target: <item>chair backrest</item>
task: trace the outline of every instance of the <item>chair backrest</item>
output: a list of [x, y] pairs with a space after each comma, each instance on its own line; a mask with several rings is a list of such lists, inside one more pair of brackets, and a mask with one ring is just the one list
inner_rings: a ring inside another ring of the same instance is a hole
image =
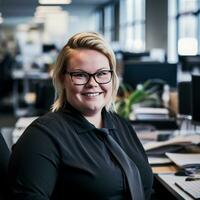
[[9, 192], [8, 185], [7, 172], [9, 159], [10, 155], [10, 151], [1, 133], [0, 134], [0, 199], [3, 200], [7, 200], [8, 198]]

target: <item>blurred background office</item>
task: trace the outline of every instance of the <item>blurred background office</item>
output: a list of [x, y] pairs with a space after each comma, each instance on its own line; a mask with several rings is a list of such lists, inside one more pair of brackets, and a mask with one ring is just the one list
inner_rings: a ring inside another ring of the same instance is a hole
[[[149, 107], [167, 108], [167, 112], [162, 110], [159, 116], [160, 117], [162, 113], [164, 118], [170, 113], [172, 117], [184, 116], [184, 120], [191, 116], [190, 103], [185, 103], [190, 100], [189, 95], [187, 100], [182, 91], [186, 91], [190, 94], [189, 82], [193, 73], [198, 74], [200, 67], [200, 0], [137, 0], [28, 0], [0, 0], [0, 127], [10, 127], [19, 117], [28, 116], [38, 116], [43, 114], [49, 110], [55, 96], [52, 85], [51, 78], [51, 70], [55, 62], [58, 51], [59, 51], [73, 33], [84, 31], [96, 31], [104, 35], [112, 46], [116, 54], [118, 64], [120, 68], [121, 87], [119, 93], [119, 104], [120, 106], [127, 93], [130, 95], [132, 91], [143, 89], [147, 98], [141, 97], [142, 106]], [[120, 111], [121, 107], [118, 107], [121, 114], [130, 119], [135, 119], [136, 115], [132, 116], [131, 113], [134, 108], [132, 106], [129, 114]], [[147, 87], [143, 84], [150, 79]], [[145, 104], [143, 100], [147, 100]]]
[[[135, 129], [143, 145], [154, 173], [167, 173], [176, 172], [177, 169], [165, 154], [166, 151], [175, 152], [200, 153], [200, 94], [199, 90], [200, 86], [200, 0], [0, 0], [0, 131], [10, 149], [25, 129], [33, 120], [49, 111], [56, 95], [53, 88], [51, 77], [51, 73], [59, 51], [73, 34], [83, 31], [95, 31], [103, 35], [112, 47], [116, 55], [120, 78], [120, 86], [116, 102], [116, 106], [118, 114], [130, 120]], [[168, 199], [174, 199], [171, 191], [167, 193], [159, 188], [164, 183], [155, 177], [159, 185], [154, 187], [155, 191], [161, 195], [160, 200], [164, 196]], [[157, 143], [159, 148], [160, 142], [170, 142], [166, 148], [150, 149], [151, 144]], [[181, 142], [174, 145], [173, 140], [179, 137], [191, 145], [181, 145]], [[165, 163], [170, 168], [166, 172]], [[177, 188], [173, 183], [171, 189]], [[185, 196], [181, 199], [191, 199]], [[174, 179], [170, 176], [169, 180]]]

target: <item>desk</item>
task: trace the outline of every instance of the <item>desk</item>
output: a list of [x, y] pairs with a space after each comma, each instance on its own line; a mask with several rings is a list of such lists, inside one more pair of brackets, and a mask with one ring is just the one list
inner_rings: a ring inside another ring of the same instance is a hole
[[[163, 200], [167, 199], [174, 200], [192, 200], [193, 198], [181, 189], [176, 185], [175, 186], [175, 182], [185, 181], [185, 178], [188, 176], [179, 176], [175, 175], [175, 173], [179, 168], [172, 164], [173, 165], [164, 166], [152, 167], [153, 173], [154, 171], [154, 188], [155, 194], [153, 198], [154, 199], [158, 200], [162, 199]], [[188, 190], [191, 191], [193, 187], [192, 188]], [[198, 186], [198, 190], [199, 192], [199, 188]]]
[[175, 183], [176, 180], [183, 180], [187, 177], [183, 176], [176, 176], [173, 174], [158, 174], [157, 176], [156, 174], [156, 179], [172, 194], [173, 194], [176, 199], [181, 200], [193, 200], [193, 198], [192, 198], [183, 191], [176, 186]]
[[168, 165], [164, 166], [153, 166], [152, 169], [153, 173], [156, 174], [163, 174], [170, 173], [174, 173], [179, 169], [174, 165]]

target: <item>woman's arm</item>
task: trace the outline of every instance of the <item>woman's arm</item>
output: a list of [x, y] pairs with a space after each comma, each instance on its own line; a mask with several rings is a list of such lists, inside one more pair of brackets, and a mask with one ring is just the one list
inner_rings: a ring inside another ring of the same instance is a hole
[[9, 183], [11, 188], [12, 198], [14, 200], [49, 200], [51, 196], [55, 186], [57, 178], [58, 173], [59, 155], [55, 145], [51, 137], [41, 128], [33, 125], [28, 128], [23, 134], [16, 144], [14, 145], [9, 164]]

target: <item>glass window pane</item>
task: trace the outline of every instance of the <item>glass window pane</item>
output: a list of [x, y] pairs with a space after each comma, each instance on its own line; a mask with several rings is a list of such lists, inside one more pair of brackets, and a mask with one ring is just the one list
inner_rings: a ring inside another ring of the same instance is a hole
[[133, 21], [134, 19], [134, 17], [133, 12], [134, 14], [133, 9], [134, 5], [133, 4], [133, 0], [127, 0], [126, 3], [126, 9], [127, 13], [126, 11], [127, 15], [127, 22], [129, 22], [129, 23]]
[[179, 38], [184, 37], [197, 37], [197, 18], [194, 16], [182, 16], [179, 20]]
[[128, 26], [127, 28], [126, 43], [126, 48], [131, 51], [132, 49], [133, 51], [133, 41], [134, 37], [133, 26]]
[[120, 44], [122, 44], [121, 48], [126, 48], [126, 50], [135, 51], [143, 51], [145, 46], [145, 30], [144, 26], [145, 22], [145, 0], [120, 0]]
[[168, 45], [167, 56], [168, 62], [173, 63], [178, 61], [177, 50], [177, 22], [176, 18], [177, 12], [177, 5], [176, 1], [172, 0], [168, 0]]
[[111, 5], [107, 6], [106, 6], [104, 10], [104, 15], [105, 19], [104, 24], [104, 30], [105, 36], [108, 41], [112, 41], [112, 32], [111, 34], [113, 24], [114, 22], [113, 15], [114, 17], [113, 12], [113, 6]]
[[109, 42], [111, 42], [111, 31], [106, 31], [104, 34], [105, 39]]
[[144, 30], [144, 24], [141, 24], [139, 23], [135, 25], [134, 39], [133, 44], [135, 52], [136, 51], [144, 51], [145, 49], [145, 45]]
[[185, 12], [188, 11], [196, 11], [198, 7], [198, 1], [200, 0], [179, 0], [179, 13]]
[[100, 13], [99, 12], [95, 12], [95, 30], [99, 32], [100, 30], [100, 19], [101, 21], [100, 17]]
[[144, 0], [137, 0], [133, 3], [135, 4], [134, 7], [134, 13], [135, 13], [134, 17], [136, 21], [141, 21], [145, 20], [145, 4]]
[[125, 49], [125, 45], [124, 45], [126, 41], [126, 36], [125, 38], [126, 34], [126, 28], [125, 27], [121, 27], [120, 30], [120, 45], [121, 49]]
[[197, 21], [197, 17], [193, 16], [181, 16], [179, 20], [179, 31], [178, 48], [178, 53], [182, 55], [194, 55], [198, 53], [198, 45], [197, 28], [198, 28]]
[[126, 23], [126, 12], [127, 14], [126, 9], [126, 0], [120, 0], [120, 25], [122, 25]]
[[111, 6], [107, 6], [107, 8], [106, 6], [104, 12], [105, 10], [105, 29], [110, 29], [112, 24], [111, 20], [112, 18], [112, 10]]

